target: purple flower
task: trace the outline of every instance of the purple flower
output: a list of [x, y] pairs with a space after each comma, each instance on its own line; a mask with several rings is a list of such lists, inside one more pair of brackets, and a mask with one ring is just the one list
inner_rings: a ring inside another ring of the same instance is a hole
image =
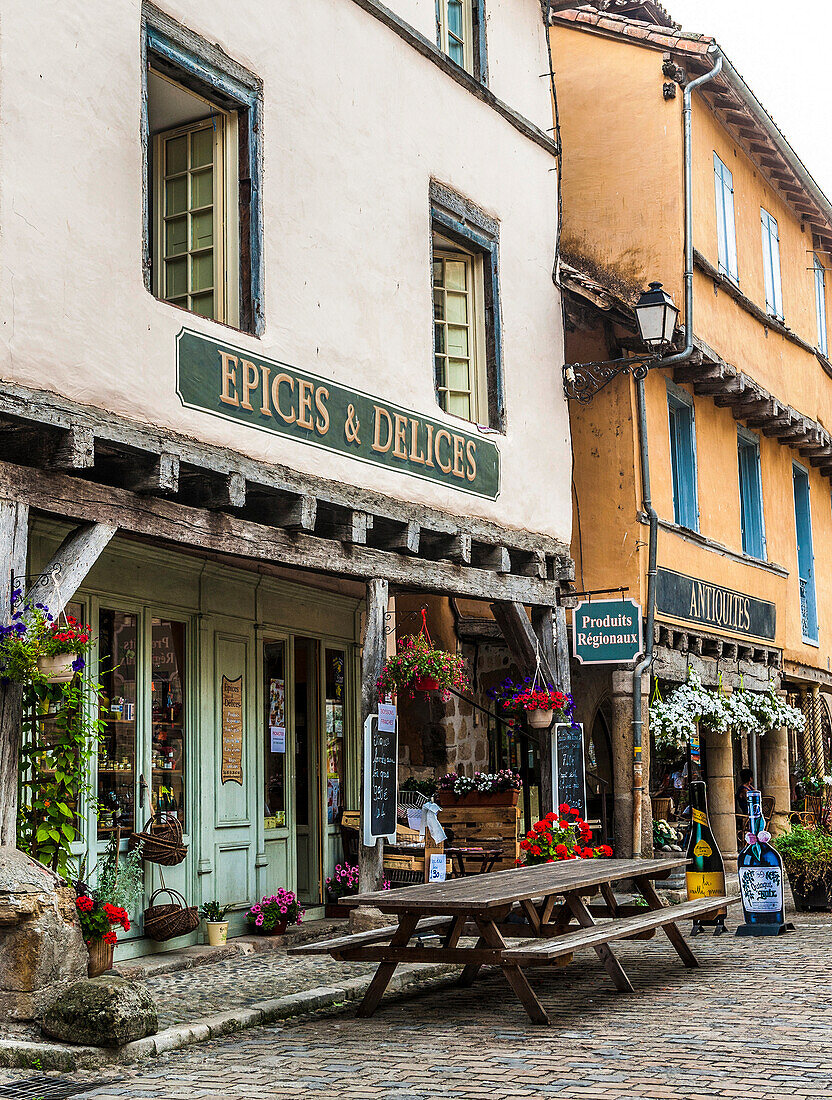
[[83, 670], [85, 666], [85, 662], [84, 658], [80, 655], [78, 655], [71, 665], [72, 671], [79, 672]]
[[255, 925], [259, 927], [263, 925], [264, 921], [264, 918], [261, 913], [255, 920]]

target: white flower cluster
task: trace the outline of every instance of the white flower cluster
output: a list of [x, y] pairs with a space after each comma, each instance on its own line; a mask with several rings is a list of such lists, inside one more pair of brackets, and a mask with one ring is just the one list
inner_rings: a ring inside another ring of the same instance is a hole
[[761, 736], [770, 730], [784, 726], [799, 732], [805, 728], [805, 716], [772, 691], [762, 693], [743, 690], [730, 694], [705, 688], [696, 672], [691, 669], [689, 681], [672, 691], [666, 700], [659, 700], [650, 707], [650, 729], [654, 736], [657, 749], [681, 753], [686, 751], [689, 738], [698, 722], [717, 733], [754, 734]]

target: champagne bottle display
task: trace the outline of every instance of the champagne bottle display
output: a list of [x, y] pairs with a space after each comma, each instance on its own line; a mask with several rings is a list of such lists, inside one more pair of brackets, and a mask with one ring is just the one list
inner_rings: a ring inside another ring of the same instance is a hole
[[[690, 783], [691, 823], [686, 854], [689, 861], [686, 868], [686, 883], [688, 900], [711, 897], [724, 897], [726, 893], [724, 862], [709, 824], [707, 811], [706, 786], [704, 781], [695, 780]], [[704, 925], [716, 925], [716, 934], [725, 931], [724, 924], [727, 908], [716, 910], [709, 919], [694, 921], [693, 934], [699, 933]]]
[[784, 883], [782, 859], [779, 854], [769, 843], [771, 838], [762, 813], [760, 792], [752, 791], [747, 794], [750, 826], [746, 846], [738, 855], [738, 870], [745, 924], [737, 929], [737, 935], [777, 935], [792, 928], [785, 920]]

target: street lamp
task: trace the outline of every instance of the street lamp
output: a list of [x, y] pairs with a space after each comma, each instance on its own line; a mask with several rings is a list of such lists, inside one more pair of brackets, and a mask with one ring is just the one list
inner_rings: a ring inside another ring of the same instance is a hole
[[645, 377], [650, 366], [660, 360], [665, 349], [671, 345], [679, 315], [679, 311], [672, 298], [663, 288], [661, 282], [651, 282], [649, 289], [642, 293], [634, 309], [639, 334], [644, 344], [650, 349], [648, 354], [631, 356], [616, 360], [588, 363], [566, 364], [563, 369], [563, 384], [566, 397], [587, 404], [599, 391], [620, 374], [632, 373], [636, 379]]
[[672, 298], [662, 287], [661, 282], [651, 282], [649, 290], [643, 292], [635, 306], [636, 320], [642, 340], [650, 348], [656, 350], [672, 342], [679, 312]]

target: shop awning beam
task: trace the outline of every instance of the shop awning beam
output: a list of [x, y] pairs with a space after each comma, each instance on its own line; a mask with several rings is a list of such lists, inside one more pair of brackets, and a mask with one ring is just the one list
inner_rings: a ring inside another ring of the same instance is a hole
[[299, 531], [267, 526], [231, 513], [218, 513], [159, 497], [145, 496], [117, 487], [97, 484], [88, 480], [7, 463], [0, 463], [0, 498], [29, 503], [32, 508], [75, 521], [103, 524], [143, 537], [196, 549], [365, 580], [381, 577], [401, 587], [486, 600], [497, 599], [529, 605], [554, 606], [560, 588], [557, 579], [507, 574], [355, 544], [347, 544]]

